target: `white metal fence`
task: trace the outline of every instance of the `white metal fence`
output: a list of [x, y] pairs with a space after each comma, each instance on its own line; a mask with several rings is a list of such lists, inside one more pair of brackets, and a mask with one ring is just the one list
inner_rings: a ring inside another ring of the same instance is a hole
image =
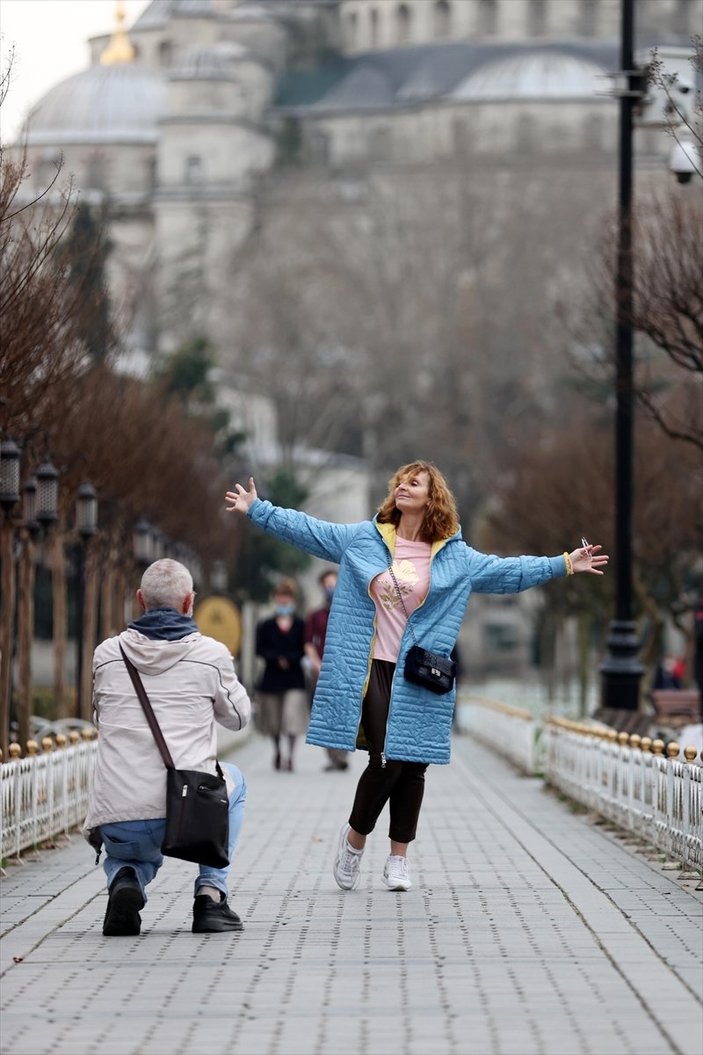
[[497, 750], [524, 771], [531, 774], [537, 769], [538, 725], [529, 711], [499, 702], [470, 696], [466, 698], [467, 706], [462, 710], [464, 728], [476, 739]]
[[550, 718], [545, 723], [535, 720], [529, 712], [503, 703], [469, 696], [463, 712], [463, 726], [472, 736], [495, 750], [528, 773], [542, 773], [546, 781], [567, 795], [678, 860], [689, 870], [703, 870], [703, 769], [695, 747], [670, 743], [666, 749], [663, 742], [617, 732], [604, 726], [561, 718]]
[[552, 717], [545, 727], [543, 761], [545, 778], [571, 798], [580, 802], [682, 862], [687, 869], [699, 870], [703, 869], [703, 798], [701, 788], [703, 768], [696, 760], [696, 747], [684, 747], [683, 758], [678, 743], [670, 743], [664, 756], [664, 743], [569, 721]]
[[29, 754], [23, 758], [13, 758], [0, 766], [1, 804], [0, 855], [2, 859], [19, 856], [23, 850], [36, 846], [59, 834], [68, 832], [83, 822], [86, 815], [98, 741], [87, 738], [66, 746], [66, 737], [57, 737], [57, 748], [45, 750], [40, 754]]

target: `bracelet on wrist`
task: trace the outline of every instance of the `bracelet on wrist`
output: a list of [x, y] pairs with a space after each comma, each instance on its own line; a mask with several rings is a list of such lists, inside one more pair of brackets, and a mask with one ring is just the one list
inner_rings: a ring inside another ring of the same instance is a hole
[[566, 551], [564, 551], [563, 556], [566, 566], [567, 576], [570, 576], [574, 574], [573, 566], [570, 554]]

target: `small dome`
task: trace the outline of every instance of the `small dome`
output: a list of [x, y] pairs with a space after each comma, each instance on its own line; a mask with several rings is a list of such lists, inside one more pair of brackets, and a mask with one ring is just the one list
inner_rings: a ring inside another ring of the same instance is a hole
[[543, 50], [518, 53], [485, 63], [463, 80], [451, 93], [450, 98], [467, 101], [473, 100], [480, 101], [532, 99], [560, 99], [595, 97], [596, 93], [604, 91], [604, 69], [591, 61], [563, 51]]
[[91, 143], [155, 143], [157, 138], [157, 122], [166, 106], [166, 84], [160, 76], [136, 62], [111, 65], [96, 65], [61, 82], [47, 92], [31, 111], [26, 122], [27, 144], [31, 146]]

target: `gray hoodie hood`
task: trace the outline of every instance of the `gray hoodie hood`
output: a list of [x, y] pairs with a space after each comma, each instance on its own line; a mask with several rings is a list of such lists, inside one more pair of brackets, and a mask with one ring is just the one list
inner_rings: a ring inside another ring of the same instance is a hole
[[197, 631], [177, 640], [165, 640], [153, 639], [131, 627], [119, 634], [119, 641], [128, 657], [140, 673], [148, 676], [162, 673], [170, 670], [183, 659], [188, 657], [192, 650], [197, 647], [202, 635]]

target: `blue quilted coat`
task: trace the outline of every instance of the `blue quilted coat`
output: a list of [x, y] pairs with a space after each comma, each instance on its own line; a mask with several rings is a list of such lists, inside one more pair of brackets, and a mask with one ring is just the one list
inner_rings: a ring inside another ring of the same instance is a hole
[[[267, 532], [319, 558], [341, 565], [329, 618], [322, 667], [316, 689], [307, 737], [310, 744], [347, 750], [355, 749], [364, 693], [368, 682], [375, 631], [375, 606], [369, 592], [371, 580], [386, 569], [395, 544], [395, 528], [390, 524], [378, 524], [375, 520], [346, 525], [325, 522], [298, 511], [278, 507], [257, 498], [248, 511], [252, 521]], [[419, 645], [448, 656], [454, 646], [471, 591], [494, 593], [518, 592], [566, 574], [564, 558], [527, 556], [504, 558], [482, 554], [465, 544], [460, 531], [450, 538], [432, 544], [429, 594], [409, 618]], [[441, 696], [407, 681], [402, 674], [406, 652], [413, 642], [406, 627], [393, 682], [384, 754], [388, 759], [435, 763], [449, 763], [454, 691]]]

